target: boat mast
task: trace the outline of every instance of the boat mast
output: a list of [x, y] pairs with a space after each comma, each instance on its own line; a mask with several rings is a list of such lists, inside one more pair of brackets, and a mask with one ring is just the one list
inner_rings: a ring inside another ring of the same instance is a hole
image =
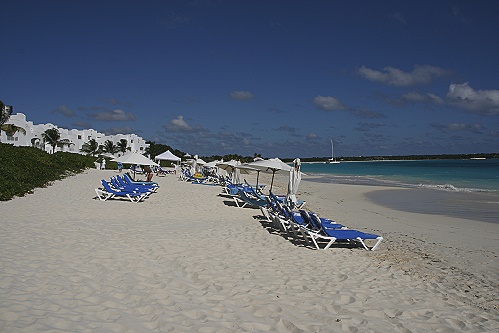
[[331, 144], [332, 154], [331, 153], [332, 157], [331, 160], [334, 160], [334, 149], [333, 140], [331, 140]]

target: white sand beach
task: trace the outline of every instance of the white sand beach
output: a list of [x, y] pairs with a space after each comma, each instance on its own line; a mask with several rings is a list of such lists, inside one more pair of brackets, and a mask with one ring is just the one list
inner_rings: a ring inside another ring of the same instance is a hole
[[[37, 190], [32, 194], [0, 204], [0, 332], [350, 332], [497, 332], [499, 328], [498, 274], [499, 225], [442, 216], [397, 211], [372, 203], [363, 195], [370, 191], [388, 189], [374, 186], [338, 185], [309, 182], [304, 176], [297, 196], [307, 202], [306, 207], [349, 227], [382, 235], [384, 240], [376, 251], [369, 252], [359, 248], [334, 247], [324, 251], [293, 243], [267, 228], [259, 209], [234, 207], [230, 200], [219, 195], [222, 187], [197, 185], [179, 181], [175, 176], [153, 177], [162, 187], [144, 202], [137, 204], [122, 200], [98, 201], [94, 188], [117, 171], [93, 169]], [[284, 192], [287, 184], [285, 176], [278, 176], [275, 181], [276, 192]], [[261, 182], [271, 183], [267, 175], [261, 175]]]

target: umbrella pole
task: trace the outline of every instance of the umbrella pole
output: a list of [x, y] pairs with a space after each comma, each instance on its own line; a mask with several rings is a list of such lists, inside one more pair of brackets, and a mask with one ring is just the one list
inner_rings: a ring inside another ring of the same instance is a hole
[[272, 191], [274, 176], [276, 171], [274, 169], [273, 172], [271, 183], [271, 186], [270, 191]]

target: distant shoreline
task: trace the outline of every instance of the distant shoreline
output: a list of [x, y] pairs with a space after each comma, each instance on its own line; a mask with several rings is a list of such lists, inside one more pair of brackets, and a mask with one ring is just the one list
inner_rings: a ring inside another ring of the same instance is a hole
[[[450, 154], [428, 155], [407, 155], [385, 156], [368, 156], [346, 157], [338, 157], [336, 161], [343, 162], [368, 161], [393, 161], [426, 160], [474, 160], [494, 159], [499, 158], [499, 153], [476, 153], [474, 154]], [[326, 163], [329, 159], [329, 157], [316, 157], [312, 158], [300, 158], [302, 163]], [[284, 163], [293, 161], [293, 158], [283, 158]]]

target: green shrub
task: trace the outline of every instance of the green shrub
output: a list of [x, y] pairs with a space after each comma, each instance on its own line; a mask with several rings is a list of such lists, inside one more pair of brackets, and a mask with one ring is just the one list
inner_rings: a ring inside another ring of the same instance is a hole
[[9, 144], [0, 144], [0, 201], [10, 200], [15, 196], [23, 196], [27, 193], [31, 193], [36, 188], [41, 187], [45, 187], [54, 181], [70, 175], [82, 172], [87, 168], [94, 167], [94, 157], [71, 153], [62, 152], [58, 152], [54, 154], [49, 154], [39, 149], [30, 147], [15, 147]]

